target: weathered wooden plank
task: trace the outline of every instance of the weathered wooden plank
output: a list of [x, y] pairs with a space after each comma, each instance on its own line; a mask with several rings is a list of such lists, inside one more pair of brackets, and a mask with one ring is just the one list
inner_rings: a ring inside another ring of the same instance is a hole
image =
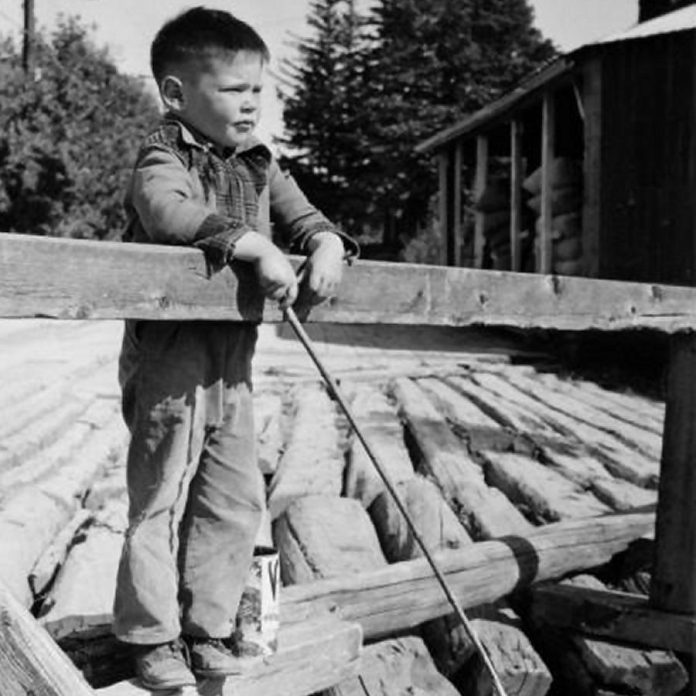
[[[319, 619], [288, 627], [281, 627], [278, 639], [278, 652], [245, 675], [200, 682], [197, 689], [181, 690], [176, 696], [267, 696], [271, 694], [281, 694], [285, 696], [304, 696], [329, 687], [356, 674], [359, 668], [362, 637], [360, 627], [329, 617]], [[118, 683], [92, 692], [105, 696], [143, 696], [162, 692], [151, 692], [130, 681]]]
[[600, 636], [612, 641], [621, 641], [692, 654], [696, 649], [696, 619], [693, 615], [662, 612], [650, 606], [646, 596], [564, 584], [543, 584], [531, 590], [531, 612], [543, 617], [544, 622], [556, 627], [575, 630], [591, 636]]
[[473, 538], [489, 538], [513, 532], [522, 532], [532, 526], [507, 498], [499, 491], [488, 486], [484, 480], [481, 468], [470, 456], [466, 448], [451, 431], [444, 418], [415, 383], [407, 379], [395, 380], [394, 391], [402, 414], [422, 456], [421, 466], [434, 480], [462, 523]]
[[341, 492], [344, 461], [339, 445], [339, 435], [336, 423], [336, 411], [326, 392], [320, 385], [310, 384], [298, 388], [294, 397], [295, 410], [290, 438], [269, 487], [268, 508], [273, 519], [277, 518], [294, 499], [309, 494], [332, 494], [338, 497]]
[[[481, 134], [476, 137], [476, 155], [474, 189], [474, 197], [478, 200], [483, 193], [487, 184], [489, 172], [489, 141], [486, 135]], [[482, 265], [485, 241], [483, 228], [484, 222], [484, 213], [477, 211], [474, 214], [474, 268], [480, 269]]]
[[664, 442], [659, 489], [655, 560], [650, 597], [655, 607], [667, 611], [696, 614], [696, 471], [693, 458], [696, 447], [696, 390], [694, 386], [696, 377], [696, 334], [689, 334], [672, 338], [670, 364], [668, 376]]
[[523, 124], [521, 120], [513, 119], [510, 125], [510, 149], [511, 153], [510, 164], [510, 238], [511, 266], [510, 271], [521, 271], [521, 246], [522, 216], [522, 191], [521, 184], [524, 177], [524, 169], [522, 153]]
[[26, 696], [30, 694], [37, 696], [89, 696], [95, 694], [65, 655], [4, 584], [0, 581], [0, 614], [2, 618], [0, 622], [0, 692], [5, 696]]
[[[497, 325], [524, 328], [590, 329], [611, 330], [644, 327], [673, 332], [696, 327], [696, 288], [457, 268], [361, 261], [347, 272], [335, 300], [312, 311], [310, 320], [343, 323], [385, 323], [453, 325]], [[186, 248], [47, 238], [0, 233], [0, 317], [103, 318], [131, 317], [172, 319], [282, 320], [281, 313], [269, 304], [265, 308], [250, 268], [242, 266], [210, 276], [201, 252]]]
[[539, 234], [537, 245], [536, 271], [542, 273], [550, 273], [552, 265], [552, 196], [551, 164], [555, 155], [556, 130], [555, 105], [555, 94], [550, 90], [543, 95], [542, 112], [541, 169], [541, 202]]
[[[552, 642], [552, 650], [561, 653], [558, 657], [562, 667], [566, 659], [562, 652], [575, 653], [587, 675], [598, 688], [628, 692], [641, 696], [673, 696], [681, 691], [688, 681], [686, 670], [670, 651], [655, 649], [642, 649], [627, 645], [589, 637], [564, 630], [552, 629], [543, 613], [536, 611], [529, 616], [538, 633], [548, 634]], [[591, 576], [583, 575], [564, 581], [577, 586], [604, 589], [603, 583]]]
[[[554, 523], [521, 535], [512, 535], [496, 541], [479, 542], [459, 549], [435, 552], [435, 556], [460, 602], [466, 608], [496, 601], [514, 590], [545, 579], [555, 578], [605, 563], [635, 540], [653, 531], [654, 514], [634, 512], [626, 514]], [[284, 588], [281, 606], [281, 622], [295, 622], [314, 615], [323, 607], [325, 611], [339, 611], [343, 619], [360, 622], [367, 638], [378, 638], [417, 626], [427, 620], [450, 613], [451, 609], [425, 559], [416, 560], [387, 565], [384, 569]]]

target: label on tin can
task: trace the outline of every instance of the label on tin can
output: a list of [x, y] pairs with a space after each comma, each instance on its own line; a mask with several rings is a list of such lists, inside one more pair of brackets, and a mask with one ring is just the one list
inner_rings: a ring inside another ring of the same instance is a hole
[[235, 641], [240, 656], [271, 655], [276, 652], [279, 623], [279, 591], [280, 587], [279, 556], [277, 551], [270, 547], [256, 547], [245, 588], [243, 592], [236, 618]]

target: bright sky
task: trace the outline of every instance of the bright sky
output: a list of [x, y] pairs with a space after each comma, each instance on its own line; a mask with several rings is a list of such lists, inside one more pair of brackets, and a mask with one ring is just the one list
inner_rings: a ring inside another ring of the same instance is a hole
[[[277, 67], [278, 61], [284, 57], [292, 57], [292, 34], [301, 35], [308, 33], [305, 20], [310, 0], [35, 0], [35, 11], [39, 27], [51, 27], [59, 13], [81, 16], [85, 22], [96, 25], [96, 40], [99, 45], [107, 44], [120, 69], [131, 74], [148, 75], [149, 44], [161, 24], [185, 8], [199, 4], [230, 11], [254, 26], [267, 42], [273, 56], [271, 68]], [[530, 0], [536, 15], [536, 26], [562, 50], [566, 51], [629, 27], [637, 21], [638, 0]], [[282, 133], [281, 107], [276, 97], [274, 85], [270, 81], [264, 95], [262, 123], [258, 134], [266, 139]], [[0, 0], [0, 34], [17, 33], [22, 27], [22, 0]]]

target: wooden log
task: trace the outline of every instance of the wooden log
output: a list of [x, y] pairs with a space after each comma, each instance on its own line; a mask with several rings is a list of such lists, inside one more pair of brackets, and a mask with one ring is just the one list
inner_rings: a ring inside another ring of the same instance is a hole
[[[478, 372], [472, 377], [478, 384], [505, 399], [506, 404], [510, 401], [525, 409], [530, 414], [535, 414], [545, 421], [553, 428], [552, 439], [557, 438], [559, 433], [575, 441], [582, 440], [591, 454], [597, 456], [607, 469], [616, 476], [624, 478], [640, 485], [656, 487], [659, 476], [659, 462], [633, 450], [611, 435], [595, 427], [555, 409], [549, 408], [545, 403], [522, 392], [495, 375]], [[543, 391], [543, 399], [552, 401], [554, 397], [549, 393]], [[537, 390], [536, 396], [540, 396], [541, 390]]]
[[[633, 541], [653, 531], [654, 514], [633, 512], [550, 524], [522, 535], [514, 535], [495, 541], [479, 542], [460, 549], [439, 551], [434, 554], [456, 595], [465, 608], [493, 602], [533, 583], [604, 564]], [[300, 621], [320, 610], [339, 611], [346, 620], [359, 621], [367, 639], [377, 638], [415, 627], [427, 620], [450, 613], [449, 606], [425, 559], [417, 559], [389, 565], [385, 568], [284, 588], [280, 619], [286, 623]]]
[[[534, 529], [526, 535], [511, 536], [498, 540], [475, 543], [461, 549], [437, 551], [435, 556], [453, 590], [465, 609], [497, 601], [514, 591], [535, 583], [603, 565], [638, 539], [654, 531], [654, 514], [643, 512], [627, 513], [555, 523]], [[425, 621], [450, 613], [450, 608], [425, 559], [418, 559], [389, 565], [373, 570], [282, 588], [281, 621], [283, 625], [301, 623], [323, 613], [339, 613], [344, 620], [360, 622], [367, 639], [375, 639], [414, 628]], [[108, 631], [110, 626], [104, 625], [102, 635]]]
[[[371, 386], [361, 385], [355, 387], [355, 394], [352, 403], [352, 411], [367, 441], [392, 482], [396, 484], [413, 478], [415, 474], [409, 454], [404, 441], [403, 428], [395, 408], [387, 399], [383, 392]], [[385, 488], [382, 480], [360, 441], [354, 437], [352, 441], [345, 473], [343, 495], [361, 500], [366, 510]]]
[[352, 499], [313, 495], [299, 498], [289, 505], [282, 516], [274, 524], [274, 540], [276, 548], [280, 550], [281, 577], [284, 584], [306, 583], [319, 578], [330, 578], [382, 567], [386, 564], [374, 529], [366, 512], [359, 501]]
[[97, 630], [111, 619], [115, 592], [117, 571], [127, 523], [127, 500], [115, 499], [97, 513], [89, 527], [85, 530], [82, 540], [74, 546], [43, 606], [40, 622], [54, 639], [58, 640], [79, 632], [83, 637], [92, 627]]
[[[458, 549], [473, 542], [470, 537], [433, 483], [419, 476], [396, 485], [397, 492], [419, 534], [429, 550], [442, 549]], [[386, 559], [391, 563], [418, 558], [423, 555], [410, 529], [392, 497], [386, 490], [377, 496], [368, 510]]]
[[510, 383], [562, 414], [610, 434], [631, 448], [636, 449], [652, 460], [659, 460], [661, 449], [661, 436], [651, 432], [642, 425], [628, 423], [601, 409], [578, 400], [564, 393], [557, 385], [563, 381], [558, 379], [552, 388], [547, 379], [540, 385], [538, 381], [513, 370], [505, 370], [505, 377]]
[[[492, 657], [494, 666], [507, 692], [525, 696], [543, 696], [550, 683], [550, 675], [522, 632], [509, 621], [496, 619], [483, 622], [484, 635], [479, 635], [484, 646]], [[429, 550], [448, 548], [457, 549], [472, 543], [434, 485], [425, 479], [417, 478], [402, 484], [399, 488], [400, 497], [421, 536]], [[451, 615], [423, 623], [421, 633], [438, 669], [447, 676], [454, 674], [470, 661], [473, 651], [473, 645], [456, 617]], [[376, 498], [369, 511], [387, 558], [390, 562], [409, 560], [423, 556], [420, 547], [416, 545], [403, 517], [390, 496], [385, 492]], [[490, 692], [491, 687], [483, 664], [473, 664], [468, 671], [469, 688], [463, 693]]]
[[[604, 388], [587, 380], [562, 378], [552, 374], [546, 374], [529, 371], [528, 376], [543, 383], [550, 387], [567, 395], [574, 400], [610, 414], [615, 418], [643, 429], [656, 435], [662, 435], [664, 421], [664, 404], [636, 394], [620, 392]], [[505, 370], [501, 371], [506, 374]]]
[[672, 339], [668, 377], [662, 473], [660, 480], [656, 534], [656, 549], [650, 597], [655, 607], [662, 610], [696, 614], [696, 476], [694, 472], [693, 455], [696, 450], [696, 433], [693, 426], [696, 416], [696, 391], [693, 386], [696, 375], [696, 338], [692, 333]]
[[290, 438], [269, 488], [268, 499], [268, 508], [273, 519], [277, 518], [294, 499], [309, 494], [326, 494], [339, 496], [341, 492], [344, 458], [339, 446], [339, 435], [336, 423], [336, 412], [333, 404], [323, 388], [315, 384], [300, 386], [295, 396], [295, 410]]
[[506, 449], [513, 446], [519, 448], [520, 444], [515, 434], [509, 430], [505, 429], [501, 423], [488, 415], [481, 405], [476, 403], [441, 380], [434, 378], [422, 378], [417, 381], [418, 386], [422, 388], [438, 409], [454, 427], [456, 431], [464, 436], [473, 450], [486, 449]]
[[571, 518], [598, 516], [610, 512], [609, 508], [594, 496], [560, 474], [529, 457], [512, 453], [494, 452], [483, 452], [486, 462], [487, 480], [504, 492], [511, 500], [528, 510], [530, 515], [541, 523]]
[[422, 455], [421, 467], [436, 483], [466, 529], [475, 538], [489, 538], [513, 532], [522, 532], [532, 526], [501, 492], [486, 485], [481, 468], [475, 463], [464, 446], [451, 431], [444, 418], [415, 383], [406, 379], [400, 379], [395, 382], [394, 391], [400, 410], [413, 437]]
[[[281, 627], [278, 640], [278, 650], [276, 654], [265, 659], [263, 664], [244, 675], [200, 682], [197, 689], [181, 690], [176, 696], [267, 696], [271, 694], [282, 694], [286, 696], [306, 696], [331, 686], [356, 674], [359, 667], [362, 637], [359, 625], [339, 621], [331, 616], [288, 627]], [[163, 692], [151, 692], [132, 682], [121, 682], [95, 691], [104, 696], [142, 696]]]
[[413, 635], [387, 640], [363, 648], [359, 677], [347, 680], [326, 691], [322, 696], [398, 696], [406, 694], [410, 696], [456, 696], [460, 692], [444, 677], [438, 673], [422, 640]]
[[[521, 328], [552, 328], [562, 330], [650, 328], [672, 333], [696, 327], [696, 292], [694, 288], [591, 279], [379, 262], [360, 261], [346, 274], [335, 301], [313, 310], [309, 320], [345, 323], [379, 323], [507, 326]], [[11, 234], [0, 234], [0, 317], [111, 318], [206, 319], [282, 321], [282, 315], [272, 302], [265, 307], [250, 268], [243, 265], [210, 276], [202, 252], [188, 248], [61, 239]]]
[[696, 618], [690, 615], [662, 612], [650, 606], [646, 597], [641, 595], [562, 583], [537, 586], [531, 590], [531, 613], [543, 618], [544, 623], [558, 628], [569, 629], [591, 636], [601, 637], [613, 642], [623, 642], [687, 653], [695, 651]]
[[37, 623], [25, 608], [17, 600], [12, 591], [0, 581], [0, 610], [2, 617], [0, 624], [0, 692], [5, 696], [26, 696], [31, 693], [40, 696], [87, 696], [95, 694], [72, 664], [48, 635]]
[[33, 601], [28, 581], [28, 575], [38, 559], [59, 532], [69, 521], [79, 506], [80, 499], [100, 471], [113, 456], [112, 448], [115, 442], [122, 442], [122, 424], [117, 421], [107, 429], [94, 433], [80, 453], [37, 483], [20, 489], [5, 503], [0, 513], [0, 577], [22, 602], [28, 605]]
[[[276, 546], [280, 551], [282, 580], [285, 584], [306, 583], [319, 578], [340, 578], [384, 567], [387, 563], [380, 549], [378, 539], [369, 517], [359, 501], [354, 499], [311, 496], [299, 499], [292, 503], [274, 526]], [[427, 683], [434, 688], [447, 680], [434, 678], [437, 672], [425, 647], [418, 640], [420, 647], [410, 643], [392, 643], [376, 646], [377, 657], [368, 663], [366, 670], [361, 667], [359, 678], [351, 678], [337, 688], [336, 694], [357, 693], [367, 682], [375, 684], [384, 680], [387, 660], [391, 666], [386, 671], [401, 674], [406, 681], [406, 688], [415, 689], [417, 685], [410, 673], [413, 667], [413, 651], [417, 652], [418, 661], [433, 678]], [[442, 696], [456, 693], [449, 683], [433, 692]], [[399, 693], [389, 689], [384, 694]]]

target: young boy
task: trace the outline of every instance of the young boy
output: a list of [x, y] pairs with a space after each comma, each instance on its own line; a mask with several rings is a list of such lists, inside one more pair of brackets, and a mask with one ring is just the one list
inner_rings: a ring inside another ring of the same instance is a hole
[[[256, 337], [256, 325], [210, 321], [127, 321], [119, 368], [125, 418], [132, 436], [128, 456], [129, 526], [120, 563], [114, 610], [114, 632], [119, 639], [135, 645], [136, 674], [149, 689], [168, 689], [195, 684], [195, 676], [209, 677], [238, 673], [247, 665], [230, 639], [265, 500], [262, 478], [256, 463], [251, 390], [251, 363]], [[342, 235], [308, 202], [291, 177], [282, 173], [267, 148], [254, 137], [264, 70], [269, 58], [267, 46], [251, 27], [227, 13], [197, 7], [163, 25], [151, 46], [152, 69], [167, 111], [161, 124], [147, 137], [140, 151], [126, 198], [129, 225], [127, 238], [136, 242], [193, 245], [203, 250], [212, 269], [219, 269], [233, 259], [252, 264], [266, 297], [290, 306], [298, 294], [296, 275], [284, 254], [270, 240], [270, 218], [285, 234], [291, 249], [307, 253], [305, 280], [313, 302], [331, 296], [340, 281], [345, 250]]]

